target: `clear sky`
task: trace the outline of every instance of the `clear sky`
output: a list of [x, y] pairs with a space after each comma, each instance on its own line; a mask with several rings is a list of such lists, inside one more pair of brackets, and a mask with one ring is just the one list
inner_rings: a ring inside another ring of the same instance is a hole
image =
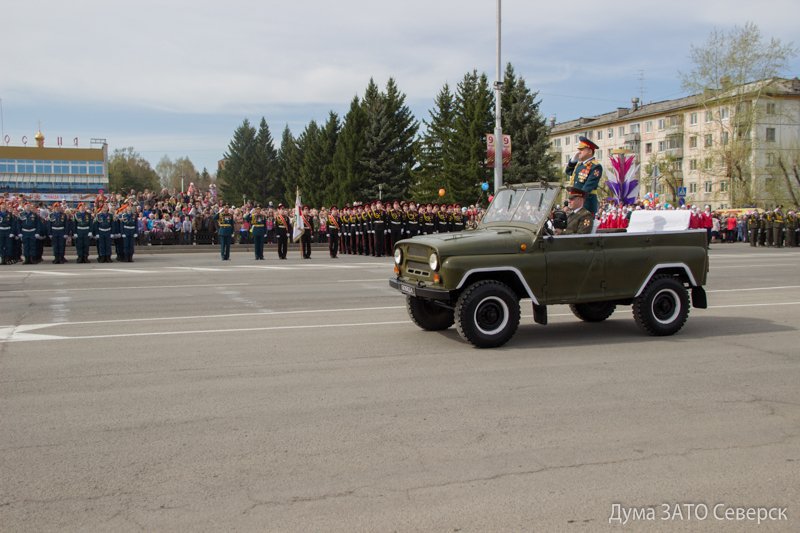
[[[6, 2], [2, 9], [0, 80], [4, 132], [16, 146], [26, 134], [30, 144], [40, 122], [50, 147], [60, 135], [68, 146], [76, 136], [83, 147], [93, 138], [107, 138], [111, 150], [132, 146], [154, 165], [162, 156], [191, 158], [199, 170], [206, 166], [213, 174], [236, 127], [247, 117], [256, 124], [264, 115], [278, 144], [285, 124], [297, 135], [310, 120], [324, 121], [331, 110], [343, 115], [353, 96], [362, 94], [371, 76], [381, 86], [393, 76], [418, 120], [426, 119], [436, 94], [446, 82], [454, 87], [466, 72], [476, 69], [495, 78], [496, 0], [357, 0], [321, 1], [95, 0]], [[592, 3], [503, 0], [502, 62], [511, 62], [532, 89], [539, 91], [544, 115], [562, 121], [609, 111], [641, 95], [646, 103], [683, 96], [677, 71], [689, 69], [689, 44], [703, 44], [712, 28], [726, 29], [753, 21], [765, 36], [797, 43], [797, 0], [725, 1], [674, 0], [669, 2], [611, 0]], [[800, 60], [794, 58], [787, 76], [800, 76]]]

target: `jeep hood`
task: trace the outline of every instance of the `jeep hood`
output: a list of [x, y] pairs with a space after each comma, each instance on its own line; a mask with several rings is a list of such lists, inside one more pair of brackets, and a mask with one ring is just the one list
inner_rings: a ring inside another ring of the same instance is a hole
[[504, 254], [512, 254], [519, 253], [521, 244], [525, 244], [529, 248], [532, 244], [535, 236], [531, 231], [511, 226], [496, 226], [493, 227], [455, 233], [446, 233], [417, 236], [404, 242], [429, 246], [435, 249], [443, 257], [471, 255]]

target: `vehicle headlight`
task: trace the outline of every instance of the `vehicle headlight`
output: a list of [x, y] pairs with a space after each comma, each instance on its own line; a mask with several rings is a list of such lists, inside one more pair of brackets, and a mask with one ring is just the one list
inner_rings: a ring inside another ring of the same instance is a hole
[[396, 265], [400, 265], [402, 263], [403, 255], [402, 249], [398, 248], [396, 248], [394, 254], [394, 260], [396, 264]]
[[434, 271], [438, 271], [439, 266], [439, 259], [438, 254], [434, 252], [430, 255], [429, 260], [429, 264], [430, 268]]

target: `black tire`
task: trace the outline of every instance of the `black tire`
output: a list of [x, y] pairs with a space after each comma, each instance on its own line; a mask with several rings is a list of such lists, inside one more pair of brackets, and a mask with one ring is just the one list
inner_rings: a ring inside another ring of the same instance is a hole
[[665, 336], [674, 334], [682, 328], [688, 317], [689, 311], [689, 299], [687, 291], [679, 279], [666, 275], [655, 277], [650, 281], [639, 297], [635, 298], [632, 305], [634, 318], [639, 327], [651, 336]]
[[615, 310], [616, 306], [613, 302], [599, 302], [584, 303], [576, 304], [572, 304], [569, 306], [574, 315], [578, 318], [586, 322], [602, 322], [611, 316]]
[[423, 330], [432, 331], [447, 330], [454, 322], [454, 311], [437, 305], [427, 300], [418, 297], [406, 296], [407, 311], [413, 322]]
[[485, 280], [473, 284], [463, 291], [457, 301], [455, 309], [456, 326], [461, 338], [479, 348], [489, 348], [501, 346], [511, 339], [518, 327], [520, 318], [520, 309], [518, 296], [506, 285], [497, 281]]

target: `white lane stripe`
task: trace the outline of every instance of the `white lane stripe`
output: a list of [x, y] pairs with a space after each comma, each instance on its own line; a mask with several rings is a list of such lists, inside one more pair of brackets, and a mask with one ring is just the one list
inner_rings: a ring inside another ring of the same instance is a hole
[[726, 259], [751, 258], [756, 257], [760, 258], [765, 257], [778, 257], [790, 259], [796, 259], [796, 257], [791, 255], [794, 252], [786, 250], [788, 251], [785, 253], [759, 253], [755, 252], [751, 254], [727, 254], [721, 255], [710, 254], [710, 258], [715, 260], [718, 259]]
[[752, 291], [770, 290], [774, 290], [795, 289], [800, 288], [800, 286], [777, 286], [773, 287], [762, 287], [750, 288], [728, 289], [710, 290], [706, 290], [707, 293], [737, 292]]
[[94, 268], [93, 271], [104, 271], [117, 273], [119, 272], [123, 273], [142, 274], [150, 274], [157, 273], [157, 271], [150, 270], [136, 269], [109, 268]]
[[249, 328], [220, 329], [212, 330], [206, 329], [202, 330], [154, 332], [77, 336], [75, 337], [52, 337], [44, 335], [2, 339], [4, 338], [0, 338], [0, 343], [21, 342], [42, 341], [57, 340], [62, 342], [68, 340], [80, 340], [103, 339], [132, 337], [177, 335], [219, 333], [249, 332], [306, 329], [317, 328], [350, 327], [410, 324], [410, 320], [403, 320], [401, 321], [377, 322], [351, 323], [341, 324], [327, 324], [280, 326]]
[[127, 290], [150, 289], [170, 289], [193, 288], [214, 287], [223, 288], [221, 287], [252, 285], [248, 283], [226, 283], [222, 284], [203, 284], [181, 285], [144, 286], [126, 286], [104, 287], [76, 288], [39, 289], [17, 290], [4, 291], [0, 289], [0, 294], [22, 293], [51, 292], [57, 292], [66, 291], [71, 292], [88, 291], [111, 290]]
[[74, 276], [78, 274], [72, 273], [60, 272], [37, 270], [16, 270], [14, 271], [10, 271], [11, 274], [16, 273], [27, 273], [47, 275], [60, 276]]
[[712, 265], [709, 270], [712, 272], [719, 269], [742, 268], [762, 268], [766, 267], [777, 268], [781, 267], [788, 268], [796, 267], [796, 263], [791, 263], [777, 264], [772, 263], [768, 264], [756, 264], [734, 265], [716, 266]]
[[388, 277], [384, 278], [371, 279], [349, 280], [337, 280], [337, 283], [349, 283], [370, 282], [383, 282], [383, 281], [387, 282], [387, 287], [388, 285], [388, 280], [391, 278]]
[[[253, 316], [286, 315], [337, 312], [368, 311], [386, 310], [405, 309], [405, 306], [382, 306], [380, 307], [330, 309], [297, 310], [293, 311], [272, 311], [208, 315], [197, 315], [173, 317], [155, 317], [106, 320], [65, 322], [54, 324], [32, 324], [27, 326], [32, 327], [42, 327], [70, 325], [104, 324], [119, 323], [142, 322], [150, 322], [154, 321], [163, 322], [165, 318], [172, 320], [183, 320], [217, 318], [231, 318]], [[0, 325], [0, 328], [9, 327], [19, 327], [22, 326], [4, 326]]]
[[188, 271], [196, 271], [213, 272], [218, 272], [227, 270], [223, 268], [207, 267], [167, 267], [165, 268], [172, 269]]
[[800, 301], [793, 302], [785, 302], [767, 303], [745, 304], [717, 305], [719, 306], [709, 306], [708, 309], [734, 308], [745, 307], [764, 307], [792, 305], [800, 305]]

